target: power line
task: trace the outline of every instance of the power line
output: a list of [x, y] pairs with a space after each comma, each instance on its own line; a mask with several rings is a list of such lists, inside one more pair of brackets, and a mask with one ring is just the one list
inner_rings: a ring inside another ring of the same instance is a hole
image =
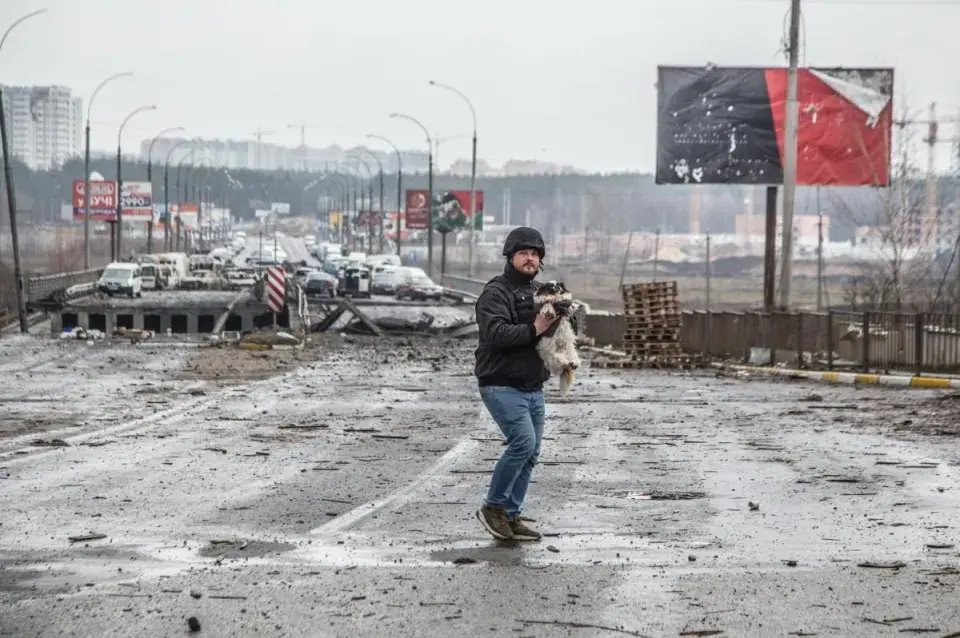
[[[803, 0], [803, 4], [832, 5], [856, 5], [883, 6], [943, 6], [960, 7], [960, 0]], [[726, 0], [730, 2], [778, 5], [782, 5], [784, 0]], [[710, 0], [712, 3], [716, 0]]]

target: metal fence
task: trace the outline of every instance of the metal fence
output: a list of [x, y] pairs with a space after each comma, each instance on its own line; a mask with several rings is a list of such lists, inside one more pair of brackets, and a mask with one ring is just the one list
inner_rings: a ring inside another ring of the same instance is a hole
[[720, 358], [733, 358], [756, 363], [794, 363], [802, 367], [835, 369], [846, 368], [869, 370], [909, 370], [915, 372], [960, 372], [960, 314], [867, 312], [785, 313], [684, 312], [681, 339], [685, 351]]
[[[681, 341], [684, 352], [704, 355], [717, 359], [733, 359], [760, 364], [785, 363], [807, 368], [882, 370], [908, 370], [916, 373], [931, 372], [960, 372], [960, 314], [829, 311], [785, 313], [683, 311]], [[623, 314], [592, 311], [585, 317], [583, 332], [600, 346], [622, 347], [625, 324]], [[446, 286], [478, 294], [486, 282], [447, 275], [443, 280]]]

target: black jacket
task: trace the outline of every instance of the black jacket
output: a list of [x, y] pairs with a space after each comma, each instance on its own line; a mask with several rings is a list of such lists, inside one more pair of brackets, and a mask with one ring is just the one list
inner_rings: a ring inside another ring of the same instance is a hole
[[476, 314], [479, 327], [479, 345], [476, 351], [475, 373], [480, 386], [506, 386], [525, 391], [536, 391], [541, 389], [550, 376], [535, 348], [539, 338], [533, 325], [536, 315], [534, 299], [539, 283], [519, 273], [508, 264], [503, 274], [489, 281], [477, 301]]

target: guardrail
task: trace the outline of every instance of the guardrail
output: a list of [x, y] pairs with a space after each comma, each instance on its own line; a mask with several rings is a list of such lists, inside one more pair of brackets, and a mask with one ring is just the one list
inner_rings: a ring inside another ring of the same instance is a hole
[[482, 291], [487, 282], [485, 281], [448, 275], [444, 275], [440, 284], [445, 288], [447, 288], [456, 293], [465, 293], [474, 297], [478, 297]]
[[103, 272], [102, 268], [92, 269], [34, 277], [27, 280], [26, 291], [26, 303], [34, 304], [48, 300], [54, 300], [59, 293], [75, 286], [95, 283]]

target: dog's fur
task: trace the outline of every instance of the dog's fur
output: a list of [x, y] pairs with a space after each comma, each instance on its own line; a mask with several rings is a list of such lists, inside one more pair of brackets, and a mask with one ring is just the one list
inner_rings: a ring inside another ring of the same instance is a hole
[[[537, 345], [537, 350], [545, 366], [551, 373], [559, 377], [561, 394], [566, 395], [574, 381], [574, 370], [579, 367], [581, 362], [576, 347], [576, 338], [568, 314], [577, 311], [577, 303], [572, 303], [567, 315], [562, 316], [557, 320], [559, 324], [552, 335], [542, 337]], [[557, 301], [572, 301], [572, 296], [562, 282], [549, 281], [542, 284], [535, 297], [535, 302], [541, 305], [540, 314], [549, 317], [558, 315], [553, 303]]]

